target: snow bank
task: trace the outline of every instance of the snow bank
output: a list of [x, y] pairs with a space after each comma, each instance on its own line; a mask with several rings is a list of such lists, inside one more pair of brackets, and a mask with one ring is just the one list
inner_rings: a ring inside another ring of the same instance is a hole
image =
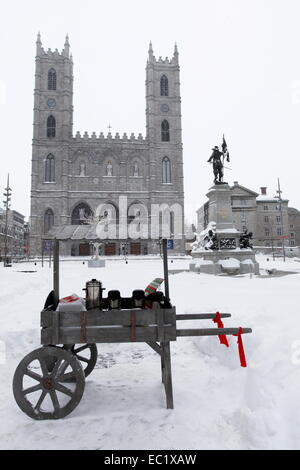
[[[253, 334], [243, 336], [248, 366], [245, 370], [239, 366], [236, 337], [229, 338], [230, 348], [220, 345], [217, 337], [180, 338], [171, 344], [175, 410], [167, 410], [161, 381], [159, 356], [145, 344], [98, 344], [99, 356], [96, 368], [87, 380], [84, 396], [78, 407], [64, 420], [36, 422], [21, 412], [14, 401], [11, 384], [17, 363], [28, 353], [39, 346], [39, 332], [40, 310], [51, 288], [52, 272], [48, 267], [37, 267], [37, 273], [18, 273], [19, 267], [8, 269], [0, 268], [0, 324], [2, 351], [0, 366], [1, 377], [0, 386], [0, 449], [10, 449], [244, 449], [298, 449], [300, 441], [299, 385], [300, 381], [300, 340], [298, 294], [299, 286], [299, 273], [279, 278], [222, 277], [202, 274], [182, 273], [170, 277], [170, 294], [178, 313], [219, 311], [232, 313], [232, 318], [224, 319], [225, 326], [248, 326], [253, 328]], [[61, 297], [82, 290], [86, 281], [99, 276], [107, 290], [117, 288], [121, 290], [122, 295], [130, 295], [133, 289], [144, 288], [154, 277], [162, 275], [162, 260], [130, 261], [127, 266], [124, 261], [107, 261], [106, 267], [100, 270], [88, 268], [80, 262], [61, 263]], [[259, 261], [263, 268], [300, 272], [300, 264], [293, 261], [267, 262], [265, 257], [260, 257]], [[211, 320], [178, 322], [178, 327], [215, 327]], [[180, 268], [181, 260], [176, 260], [176, 267]], [[182, 267], [188, 262], [182, 259]]]

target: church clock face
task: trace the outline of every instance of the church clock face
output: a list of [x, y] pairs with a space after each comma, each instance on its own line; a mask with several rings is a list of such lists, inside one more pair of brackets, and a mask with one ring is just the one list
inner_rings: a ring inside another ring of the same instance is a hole
[[169, 112], [169, 108], [168, 104], [164, 103], [160, 105], [162, 106], [160, 107], [161, 111], [162, 112], [166, 113]]
[[48, 107], [52, 109], [55, 108], [56, 104], [56, 100], [53, 98], [49, 98], [47, 101], [47, 103]]

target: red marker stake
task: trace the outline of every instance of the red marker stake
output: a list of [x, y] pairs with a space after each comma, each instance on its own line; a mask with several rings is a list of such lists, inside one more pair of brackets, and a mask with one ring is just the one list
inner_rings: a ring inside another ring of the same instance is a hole
[[241, 367], [247, 367], [247, 364], [244, 350], [242, 338], [243, 331], [242, 327], [240, 327], [238, 335], [233, 335], [238, 337], [237, 344], [238, 342], [238, 348], [240, 361]]
[[[217, 312], [215, 317], [213, 320], [214, 323], [216, 323], [218, 328], [224, 328], [224, 325], [221, 319], [221, 317], [219, 312]], [[227, 347], [229, 347], [229, 344], [226, 335], [218, 335], [219, 337], [220, 344], [222, 344], [226, 346]]]

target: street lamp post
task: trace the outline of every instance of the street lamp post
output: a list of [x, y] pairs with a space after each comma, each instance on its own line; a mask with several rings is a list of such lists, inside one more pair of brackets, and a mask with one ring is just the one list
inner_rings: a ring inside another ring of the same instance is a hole
[[10, 205], [11, 197], [11, 189], [9, 186], [9, 175], [8, 173], [7, 180], [7, 186], [4, 191], [6, 191], [2, 194], [4, 195], [5, 199], [3, 202], [4, 205], [6, 210], [5, 217], [5, 227], [4, 246], [4, 267], [7, 267], [8, 263], [7, 262], [8, 240], [8, 214]]
[[285, 245], [284, 232], [283, 228], [284, 228], [283, 224], [282, 205], [282, 200], [281, 196], [282, 192], [280, 186], [280, 181], [278, 177], [278, 190], [276, 191], [278, 195], [277, 197], [279, 202], [280, 217], [281, 221], [281, 234], [283, 238], [282, 237], [282, 242], [283, 258], [284, 262], [286, 261], [285, 250]]

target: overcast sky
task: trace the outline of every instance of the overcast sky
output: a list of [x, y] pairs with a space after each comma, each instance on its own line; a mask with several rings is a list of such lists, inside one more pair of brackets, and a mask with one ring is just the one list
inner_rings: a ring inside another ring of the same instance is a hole
[[0, 0], [0, 106], [1, 158], [0, 191], [6, 185], [6, 173], [10, 171], [13, 193], [12, 208], [28, 216], [30, 208], [31, 141], [32, 135], [35, 44], [37, 32], [41, 32], [43, 47], [61, 50], [68, 31], [74, 62], [74, 131], [107, 132], [107, 126], [111, 123], [113, 133], [133, 132], [145, 134], [145, 69], [149, 41], [152, 40], [155, 57], [172, 56], [176, 40], [180, 55], [186, 213], [191, 220], [195, 211], [206, 199], [206, 192], [212, 181], [212, 168], [207, 162], [212, 146], [220, 144], [224, 132], [231, 155], [230, 169], [226, 173], [226, 179], [230, 184], [236, 181], [251, 189], [259, 191], [260, 186], [267, 186], [270, 195], [274, 196], [279, 175], [284, 196], [290, 200], [290, 205], [300, 209], [300, 151], [299, 140], [300, 118], [300, 0], [151, 0], [54, 0], [48, 1], [26, 0]]

